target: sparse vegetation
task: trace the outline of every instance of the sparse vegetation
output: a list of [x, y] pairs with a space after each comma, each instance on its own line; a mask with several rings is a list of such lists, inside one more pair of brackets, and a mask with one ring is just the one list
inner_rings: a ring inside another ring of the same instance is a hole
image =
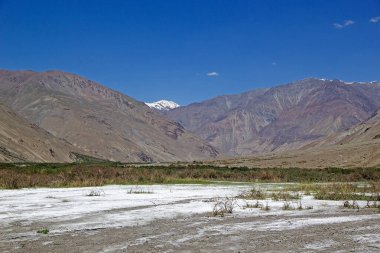
[[343, 204], [343, 207], [346, 208], [355, 209], [359, 210], [360, 208], [358, 203], [354, 200], [350, 203], [349, 201], [345, 201]]
[[45, 228], [44, 228], [37, 230], [37, 233], [42, 234], [48, 234], [49, 233], [49, 229]]
[[293, 204], [288, 201], [285, 201], [283, 204], [282, 210], [295, 210], [295, 208]]
[[367, 201], [367, 203], [365, 207], [368, 208], [380, 208], [380, 204], [376, 201], [373, 201], [372, 203], [369, 201]]
[[253, 204], [245, 203], [247, 204], [243, 207], [248, 208], [262, 208], [263, 206], [264, 205], [257, 200], [255, 203], [256, 204], [251, 205]]
[[304, 192], [305, 195], [313, 195], [316, 199], [323, 200], [355, 200], [376, 201], [380, 201], [380, 184], [377, 180], [376, 182], [370, 182], [366, 185], [362, 185], [350, 183], [344, 183], [322, 184], [302, 184], [289, 187], [288, 190]]
[[254, 188], [250, 190], [251, 191], [241, 193], [236, 197], [244, 199], [262, 200], [271, 198], [272, 200], [276, 201], [285, 200], [300, 199], [301, 197], [298, 192], [292, 192], [280, 191], [282, 192], [276, 191], [264, 191], [258, 188]]
[[270, 209], [269, 203], [270, 202], [266, 201], [266, 205], [261, 207], [261, 210], [266, 211], [270, 211], [271, 207]]
[[238, 198], [247, 199], [262, 200], [267, 198], [268, 196], [269, 195], [265, 192], [259, 189], [254, 188], [247, 192], [244, 192], [240, 194], [237, 196]]
[[145, 189], [137, 187], [135, 188], [133, 188], [129, 189], [127, 193], [130, 194], [153, 194], [153, 191], [152, 191]]
[[105, 195], [105, 192], [102, 190], [97, 189], [93, 189], [88, 193], [85, 195], [88, 196], [92, 197], [96, 196], [100, 196]]
[[271, 198], [276, 201], [284, 200], [287, 201], [287, 200], [300, 199], [301, 197], [298, 192], [286, 192], [280, 191], [282, 192], [272, 192], [270, 195]]
[[235, 208], [236, 204], [236, 200], [237, 199], [233, 198], [225, 197], [227, 198], [222, 198], [218, 199], [213, 208], [211, 215], [215, 217], [216, 216], [224, 217], [226, 215], [224, 214], [229, 214], [233, 213], [233, 209]]
[[302, 203], [302, 199], [300, 198], [298, 202], [297, 207], [296, 209], [299, 210], [305, 210], [303, 209], [309, 210], [313, 209], [313, 206], [304, 206]]

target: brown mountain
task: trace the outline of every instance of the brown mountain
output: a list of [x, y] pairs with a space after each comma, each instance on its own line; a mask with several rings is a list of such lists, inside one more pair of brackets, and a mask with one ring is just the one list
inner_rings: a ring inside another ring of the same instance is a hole
[[74, 157], [70, 152], [78, 152], [78, 149], [63, 140], [57, 138], [46, 131], [40, 128], [36, 125], [28, 122], [20, 117], [10, 109], [0, 104], [0, 162], [19, 162], [24, 161], [47, 162], [69, 162], [73, 161]]
[[76, 75], [57, 71], [49, 71], [41, 73], [30, 71], [11, 71], [1, 70], [0, 75], [0, 101], [6, 105], [28, 121], [44, 129], [56, 137], [66, 140], [83, 153], [96, 157], [110, 160], [125, 161], [165, 161], [207, 159], [217, 156], [217, 151], [203, 141], [186, 131], [182, 126], [163, 117], [144, 104], [120, 93], [107, 88], [99, 84]]
[[180, 123], [187, 129], [195, 133], [223, 152], [230, 155], [243, 155], [295, 149], [338, 132], [343, 131], [361, 122], [371, 116], [380, 105], [380, 83], [376, 82], [366, 83], [347, 83], [337, 80], [329, 80], [311, 78], [268, 89], [254, 90], [242, 94], [221, 96], [207, 101], [177, 108], [166, 113], [168, 117]]
[[290, 167], [313, 168], [340, 167], [349, 168], [368, 167], [380, 166], [380, 108], [370, 118], [355, 126], [345, 131], [331, 135], [321, 140], [316, 141], [305, 146], [298, 150], [293, 150], [274, 153], [262, 155], [242, 157], [224, 160], [217, 160], [210, 163], [220, 165], [259, 167]]
[[319, 146], [336, 145], [340, 145], [352, 143], [379, 142], [380, 144], [380, 109], [374, 113], [371, 117], [357, 125], [351, 128], [346, 131], [332, 135], [327, 138], [312, 144], [309, 146]]

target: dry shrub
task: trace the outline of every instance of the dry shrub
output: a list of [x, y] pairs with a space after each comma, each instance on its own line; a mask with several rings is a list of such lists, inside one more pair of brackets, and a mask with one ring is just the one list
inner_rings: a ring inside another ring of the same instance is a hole
[[223, 217], [226, 215], [224, 214], [229, 214], [233, 213], [233, 209], [235, 208], [237, 204], [237, 200], [235, 198], [231, 198], [227, 197], [226, 198], [222, 198], [218, 199], [213, 208], [212, 215], [213, 216], [218, 216]]

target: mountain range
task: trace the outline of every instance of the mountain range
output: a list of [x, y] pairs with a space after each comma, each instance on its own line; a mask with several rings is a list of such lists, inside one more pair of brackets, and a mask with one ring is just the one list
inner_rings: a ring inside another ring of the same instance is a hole
[[[13, 71], [1, 70], [0, 75], [0, 102], [28, 122], [46, 131], [56, 138], [61, 139], [71, 145], [74, 152], [79, 150], [82, 154], [113, 161], [136, 162], [148, 162], [205, 159], [215, 158], [219, 153], [204, 141], [187, 131], [179, 124], [167, 119], [144, 104], [116, 91], [109, 89], [104, 86], [76, 75], [58, 71], [49, 71], [40, 73], [31, 71]], [[43, 161], [55, 161], [55, 159], [48, 157]], [[28, 160], [41, 161], [37, 156]], [[47, 144], [45, 150], [54, 149]], [[22, 133], [19, 138], [24, 138]], [[8, 145], [6, 149], [12, 149]], [[16, 128], [16, 125], [10, 127]]]
[[380, 106], [380, 82], [360, 83], [349, 83], [338, 80], [330, 80], [309, 78], [267, 89], [259, 89], [246, 92], [241, 94], [220, 96], [200, 103], [195, 103], [168, 111], [166, 116], [182, 125], [187, 129], [196, 134], [218, 149], [223, 153], [233, 156], [258, 154], [290, 150], [300, 148], [308, 144], [345, 130], [368, 119]]
[[310, 157], [309, 161], [319, 161], [319, 156], [330, 157], [332, 162], [338, 157], [350, 157], [342, 159], [349, 164], [358, 164], [362, 158], [366, 165], [380, 163], [376, 150], [380, 150], [380, 82], [362, 83], [310, 78], [266, 89], [257, 89], [234, 95], [225, 95], [185, 106], [180, 106], [174, 102], [165, 100], [152, 103], [140, 102], [128, 96], [80, 76], [60, 71], [48, 71], [44, 72], [0, 70], [0, 161], [68, 162], [76, 161], [82, 157], [127, 162], [162, 162], [204, 160], [216, 160], [231, 156], [241, 161], [261, 161], [255, 158], [241, 158], [264, 156], [263, 161], [273, 156], [273, 152], [295, 158], [291, 161], [276, 159], [292, 166], [300, 166], [304, 164], [304, 157]]
[[240, 157], [211, 161], [210, 164], [215, 165], [244, 166], [256, 168], [258, 167], [267, 168], [291, 167], [304, 168], [350, 168], [373, 167], [380, 165], [380, 108], [368, 119], [353, 127], [345, 131], [333, 134], [324, 139], [313, 142], [299, 149], [282, 151], [282, 152], [263, 154], [252, 156]]

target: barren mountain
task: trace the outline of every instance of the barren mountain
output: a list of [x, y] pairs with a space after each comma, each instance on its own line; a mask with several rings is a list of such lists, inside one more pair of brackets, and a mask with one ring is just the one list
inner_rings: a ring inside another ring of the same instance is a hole
[[345, 131], [331, 135], [321, 140], [316, 141], [305, 146], [300, 149], [268, 154], [259, 156], [243, 157], [210, 162], [219, 165], [258, 167], [291, 167], [314, 168], [339, 167], [349, 168], [368, 167], [380, 166], [380, 108], [370, 118], [355, 126]]
[[21, 116], [59, 138], [65, 139], [80, 150], [92, 156], [109, 160], [126, 161], [163, 161], [207, 159], [217, 156], [217, 151], [203, 141], [188, 132], [180, 125], [166, 119], [144, 104], [118, 92], [114, 91], [94, 82], [75, 75], [58, 71], [49, 71], [41, 73], [30, 71], [8, 71], [2, 70], [0, 74], [0, 102], [5, 104]]
[[339, 145], [361, 143], [367, 143], [378, 142], [380, 145], [380, 109], [374, 113], [371, 117], [357, 125], [351, 128], [346, 131], [334, 134], [322, 140], [314, 142], [309, 145], [310, 147], [317, 146]]
[[38, 162], [71, 162], [74, 158], [71, 152], [78, 152], [78, 149], [74, 147], [65, 141], [57, 138], [40, 128], [36, 125], [32, 124], [21, 118], [11, 110], [3, 105], [0, 104], [0, 162], [7, 162], [33, 161]]
[[343, 131], [367, 119], [380, 107], [380, 83], [376, 82], [366, 83], [348, 83], [338, 80], [329, 80], [310, 78], [269, 89], [254, 90], [242, 94], [221, 96], [210, 100], [181, 107], [168, 111], [167, 116], [183, 125], [187, 129], [195, 133], [223, 152], [230, 155], [243, 155], [295, 149], [338, 132]]

